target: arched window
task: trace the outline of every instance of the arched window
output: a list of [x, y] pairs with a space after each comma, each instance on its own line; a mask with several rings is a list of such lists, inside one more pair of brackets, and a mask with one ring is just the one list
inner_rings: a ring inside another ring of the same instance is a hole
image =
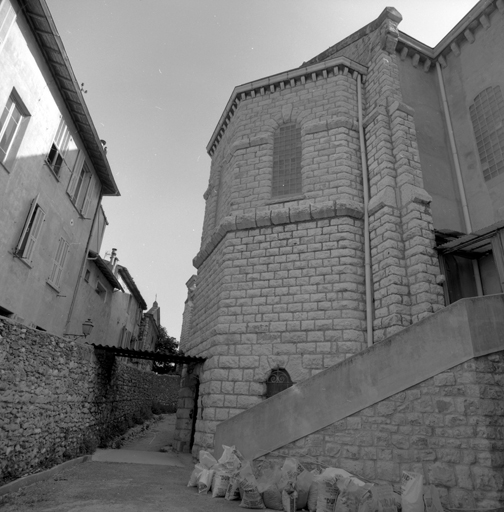
[[488, 181], [500, 174], [504, 173], [504, 100], [499, 86], [487, 88], [478, 95], [469, 109], [475, 135], [479, 157], [482, 168], [484, 180]]
[[288, 388], [293, 385], [293, 383], [288, 373], [285, 369], [280, 368], [272, 370], [272, 371], [266, 382], [267, 388], [266, 393], [266, 397], [268, 398]]
[[276, 131], [274, 135], [273, 154], [272, 195], [272, 197], [276, 197], [302, 193], [301, 172], [301, 129], [294, 123], [287, 123], [280, 126]]

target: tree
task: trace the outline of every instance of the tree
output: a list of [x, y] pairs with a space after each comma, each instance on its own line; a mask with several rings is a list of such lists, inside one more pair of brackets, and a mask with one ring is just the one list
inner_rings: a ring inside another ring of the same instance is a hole
[[[179, 346], [179, 342], [173, 337], [168, 335], [168, 333], [165, 327], [160, 327], [159, 335], [155, 345], [154, 351], [161, 354], [174, 355], [178, 354]], [[162, 374], [174, 372], [176, 364], [172, 363], [154, 361], [152, 369], [155, 373]]]

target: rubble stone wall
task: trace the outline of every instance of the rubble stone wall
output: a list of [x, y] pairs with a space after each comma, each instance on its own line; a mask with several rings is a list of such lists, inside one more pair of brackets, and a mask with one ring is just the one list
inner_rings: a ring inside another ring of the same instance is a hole
[[93, 347], [82, 342], [63, 339], [45, 332], [37, 331], [0, 317], [0, 480], [12, 479], [87, 452], [104, 440], [114, 436], [122, 426], [147, 407], [149, 411], [154, 400], [166, 405], [176, 402], [179, 383], [179, 376], [161, 376], [135, 368], [107, 355], [96, 355]]
[[310, 468], [314, 463], [341, 468], [375, 482], [387, 482], [399, 487], [402, 470], [422, 473], [426, 481], [439, 489], [444, 506], [450, 509], [482, 510], [502, 507], [504, 497], [504, 351], [470, 360], [363, 410], [270, 453], [266, 458], [283, 460], [287, 456], [295, 457]]

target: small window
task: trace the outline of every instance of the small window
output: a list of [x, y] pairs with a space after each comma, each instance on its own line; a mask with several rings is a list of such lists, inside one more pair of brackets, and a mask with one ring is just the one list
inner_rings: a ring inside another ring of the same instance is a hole
[[85, 274], [84, 278], [85, 282], [89, 283], [90, 277], [90, 270], [88, 269], [87, 268]]
[[64, 239], [60, 238], [55, 256], [53, 262], [51, 273], [48, 279], [48, 283], [54, 287], [59, 290], [60, 285], [63, 272], [69, 248], [68, 242]]
[[95, 292], [101, 297], [104, 302], [106, 301], [107, 293], [107, 291], [100, 281], [97, 281]]
[[68, 148], [71, 137], [67, 126], [63, 119], [61, 119], [60, 123], [50, 150], [46, 158], [46, 162], [53, 171], [55, 175], [59, 177], [60, 173]]
[[272, 196], [276, 197], [302, 193], [301, 166], [301, 157], [302, 153], [301, 140], [301, 129], [294, 123], [288, 123], [279, 127], [274, 134], [273, 153]]
[[285, 369], [280, 368], [272, 370], [270, 375], [266, 382], [267, 387], [266, 396], [268, 398], [292, 386], [293, 383], [288, 373]]
[[9, 168], [14, 161], [27, 125], [27, 120], [30, 115], [14, 89], [9, 97], [0, 117], [0, 162]]
[[31, 266], [35, 247], [41, 231], [42, 225], [45, 220], [45, 213], [38, 203], [38, 195], [32, 202], [29, 212], [27, 217], [18, 243], [13, 253]]

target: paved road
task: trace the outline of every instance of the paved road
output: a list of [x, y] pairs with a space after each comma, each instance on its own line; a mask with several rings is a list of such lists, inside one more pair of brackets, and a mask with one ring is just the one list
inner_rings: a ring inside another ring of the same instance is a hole
[[[209, 495], [198, 495], [196, 488], [186, 487], [192, 468], [192, 462], [189, 455], [179, 455], [172, 453], [161, 453], [157, 450], [171, 441], [174, 427], [174, 415], [165, 415], [164, 420], [152, 427], [139, 438], [129, 443], [122, 450], [99, 450], [90, 462], [86, 462], [65, 470], [46, 480], [26, 487], [17, 492], [0, 497], [0, 511], [5, 512], [176, 512], [217, 512], [231, 510], [240, 511], [239, 502], [230, 502], [220, 498], [213, 498]], [[107, 461], [112, 457], [117, 457], [114, 462]]]

